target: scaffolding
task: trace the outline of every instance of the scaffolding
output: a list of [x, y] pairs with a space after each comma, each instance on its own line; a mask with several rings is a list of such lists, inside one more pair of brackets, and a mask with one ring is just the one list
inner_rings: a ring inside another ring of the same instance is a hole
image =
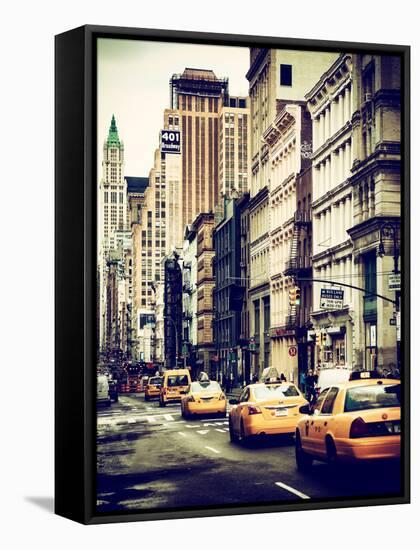
[[170, 100], [172, 109], [179, 109], [178, 100], [179, 94], [187, 95], [191, 95], [203, 97], [222, 97], [223, 105], [227, 105], [227, 101], [229, 96], [229, 81], [227, 77], [223, 78], [218, 78], [212, 70], [204, 69], [186, 68], [182, 74], [173, 74], [170, 80]]

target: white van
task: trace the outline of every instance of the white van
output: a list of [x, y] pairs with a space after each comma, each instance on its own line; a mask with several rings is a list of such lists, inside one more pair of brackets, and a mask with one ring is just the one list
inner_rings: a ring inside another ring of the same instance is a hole
[[107, 376], [102, 374], [97, 376], [97, 403], [105, 404], [107, 406], [111, 406], [111, 399], [109, 393], [109, 385]]
[[346, 365], [340, 366], [337, 365], [331, 366], [328, 364], [324, 364], [320, 369], [317, 385], [320, 393], [323, 389], [332, 385], [338, 384], [349, 381], [352, 370], [351, 366]]

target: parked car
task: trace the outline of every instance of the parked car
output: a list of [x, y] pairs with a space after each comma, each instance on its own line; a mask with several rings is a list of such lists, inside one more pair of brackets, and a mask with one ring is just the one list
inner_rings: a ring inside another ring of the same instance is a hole
[[109, 392], [109, 386], [108, 377], [105, 375], [101, 374], [97, 376], [97, 404], [105, 404], [105, 406], [111, 406], [111, 400]]

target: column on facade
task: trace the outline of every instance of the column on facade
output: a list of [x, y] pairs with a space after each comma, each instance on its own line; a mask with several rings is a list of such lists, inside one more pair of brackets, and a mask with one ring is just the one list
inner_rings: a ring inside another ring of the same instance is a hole
[[331, 135], [334, 135], [336, 131], [337, 120], [336, 119], [336, 104], [335, 99], [332, 99], [330, 105], [330, 119]]
[[331, 245], [332, 230], [331, 225], [331, 209], [330, 207], [325, 210], [325, 239], [325, 243], [326, 247], [330, 247]]
[[319, 146], [319, 117], [315, 117], [313, 120], [313, 151], [315, 151]]
[[346, 103], [347, 109], [346, 121], [350, 121], [351, 119], [351, 104], [350, 91], [350, 87], [347, 87], [345, 90]]
[[321, 113], [319, 117], [320, 121], [320, 132], [319, 136], [320, 140], [319, 145], [320, 146], [324, 143], [325, 139], [325, 117], [324, 113]]
[[330, 110], [328, 106], [327, 106], [325, 110], [325, 140], [326, 140], [331, 136], [330, 125]]
[[325, 188], [324, 186], [325, 192], [328, 192], [330, 189], [331, 188], [330, 184], [331, 168], [330, 163], [330, 159], [329, 157], [325, 159]]

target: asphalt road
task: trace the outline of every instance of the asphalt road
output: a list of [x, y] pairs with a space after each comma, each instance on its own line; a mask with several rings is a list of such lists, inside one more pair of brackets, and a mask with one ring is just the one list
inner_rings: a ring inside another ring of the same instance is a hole
[[184, 421], [181, 416], [179, 403], [160, 408], [155, 400], [145, 404], [143, 394], [125, 394], [109, 408], [98, 408], [97, 487], [97, 512], [112, 512], [120, 510], [143, 510], [252, 503], [271, 503], [283, 501], [389, 495], [400, 493], [399, 464], [386, 464], [366, 466], [346, 466], [333, 472], [327, 465], [316, 462], [310, 473], [299, 473], [295, 465], [293, 439], [275, 438], [246, 445], [232, 444], [229, 439], [227, 419], [211, 418]]

